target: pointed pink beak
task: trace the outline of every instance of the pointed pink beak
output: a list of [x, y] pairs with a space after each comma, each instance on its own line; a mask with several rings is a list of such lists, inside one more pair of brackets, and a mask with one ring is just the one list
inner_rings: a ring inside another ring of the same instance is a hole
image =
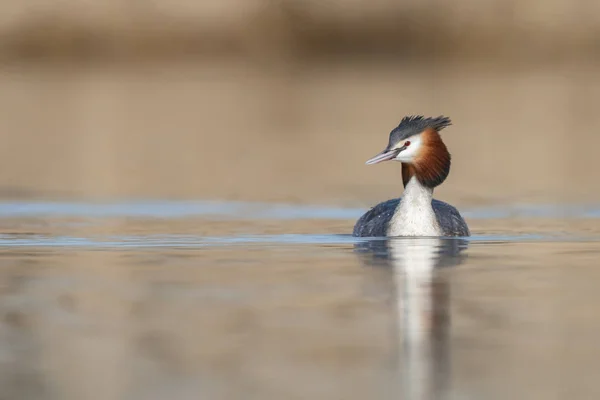
[[400, 150], [398, 149], [394, 149], [392, 150], [385, 150], [377, 155], [366, 161], [366, 164], [369, 165], [376, 164], [385, 161], [391, 160], [393, 159], [399, 154]]

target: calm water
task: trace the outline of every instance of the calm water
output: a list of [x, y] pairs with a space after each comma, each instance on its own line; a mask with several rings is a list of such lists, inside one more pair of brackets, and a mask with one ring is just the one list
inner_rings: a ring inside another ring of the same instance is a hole
[[543, 207], [477, 208], [463, 210], [475, 233], [469, 240], [432, 238], [381, 240], [358, 240], [347, 235], [361, 210], [330, 207], [204, 202], [89, 203], [0, 203], [0, 385], [4, 399], [413, 399], [599, 398], [600, 345], [596, 344], [600, 329], [599, 209], [594, 207]]

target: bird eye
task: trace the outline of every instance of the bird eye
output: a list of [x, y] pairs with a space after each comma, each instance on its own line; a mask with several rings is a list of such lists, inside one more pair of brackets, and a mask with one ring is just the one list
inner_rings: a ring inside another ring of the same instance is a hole
[[410, 141], [406, 141], [404, 144], [405, 147], [407, 147], [412, 143]]

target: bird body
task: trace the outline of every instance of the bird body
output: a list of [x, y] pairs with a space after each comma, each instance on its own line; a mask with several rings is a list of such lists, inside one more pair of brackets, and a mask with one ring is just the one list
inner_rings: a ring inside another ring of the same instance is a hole
[[433, 190], [447, 178], [450, 168], [450, 155], [438, 132], [452, 123], [447, 117], [427, 118], [418, 116], [403, 118], [399, 126], [391, 131], [388, 145], [384, 151], [369, 160], [366, 164], [374, 164], [384, 161], [393, 160], [402, 162], [402, 175], [405, 188], [403, 197], [382, 202], [365, 213], [357, 222], [352, 235], [361, 237], [394, 236], [469, 236], [470, 232], [466, 223], [456, 208], [446, 203], [433, 198]]

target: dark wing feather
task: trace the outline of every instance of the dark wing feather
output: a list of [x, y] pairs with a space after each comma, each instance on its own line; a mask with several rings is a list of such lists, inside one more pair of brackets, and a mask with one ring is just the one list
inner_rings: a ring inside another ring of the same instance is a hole
[[442, 230], [443, 236], [470, 236], [470, 232], [466, 223], [456, 208], [447, 203], [435, 199], [432, 201], [432, 205], [438, 224]]
[[400, 201], [400, 198], [396, 199], [393, 199], [380, 203], [365, 213], [357, 222], [354, 227], [353, 236], [358, 237], [374, 237], [387, 236], [387, 229], [390, 221]]

